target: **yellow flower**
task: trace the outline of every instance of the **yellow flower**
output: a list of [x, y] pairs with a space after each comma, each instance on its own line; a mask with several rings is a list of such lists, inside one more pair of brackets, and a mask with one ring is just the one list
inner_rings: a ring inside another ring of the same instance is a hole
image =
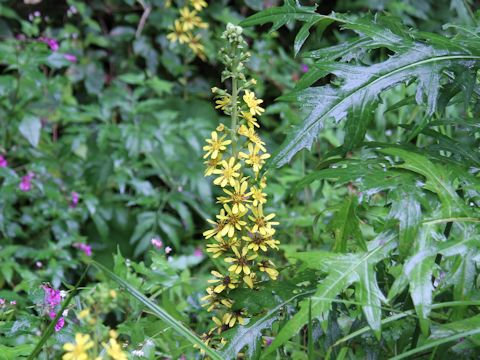
[[216, 131], [212, 131], [211, 134], [211, 139], [206, 139], [206, 141], [209, 145], [204, 146], [202, 150], [207, 151], [203, 158], [205, 159], [210, 156], [212, 159], [216, 159], [221, 153], [222, 152], [226, 150], [226, 146], [230, 144], [231, 144], [231, 140], [224, 140], [226, 136], [227, 135], [224, 135], [220, 138], [218, 138], [218, 135]]
[[235, 248], [232, 249], [235, 254], [235, 257], [230, 257], [223, 259], [228, 263], [233, 263], [228, 269], [228, 271], [233, 272], [237, 274], [244, 272], [244, 274], [249, 275], [251, 272], [249, 265], [249, 262], [254, 259], [259, 255], [255, 253], [249, 256], [249, 249], [246, 247], [244, 247], [241, 253]]
[[234, 188], [234, 192], [227, 189], [223, 189], [224, 192], [230, 196], [226, 197], [218, 197], [218, 202], [224, 204], [232, 202], [233, 203], [232, 210], [233, 213], [236, 214], [240, 212], [246, 212], [245, 202], [251, 202], [251, 200], [248, 200], [251, 194], [250, 192], [246, 193], [248, 186], [248, 181], [241, 179], [243, 181], [235, 180]]
[[259, 269], [260, 271], [265, 272], [267, 273], [269, 277], [273, 280], [276, 280], [279, 274], [277, 270], [276, 271], [275, 266], [273, 262], [269, 260], [263, 260], [262, 262], [258, 263]]
[[205, 168], [204, 176], [209, 176], [213, 174], [213, 170], [215, 170], [218, 166], [219, 164], [222, 160], [222, 154], [220, 154], [214, 159], [211, 158], [204, 162], [205, 165], [207, 165], [206, 170]]
[[200, 299], [203, 302], [207, 302], [204, 304], [202, 304], [202, 307], [208, 307], [207, 310], [209, 312], [216, 308], [220, 305], [224, 305], [222, 306], [229, 308], [234, 304], [231, 300], [224, 298], [220, 295], [216, 293], [213, 291], [214, 287], [212, 286], [206, 289], [207, 293], [208, 294]]
[[260, 249], [265, 252], [268, 250], [267, 246], [273, 249], [277, 249], [278, 251], [278, 246], [277, 246], [280, 242], [277, 240], [273, 239], [272, 235], [263, 235], [258, 232], [253, 232], [249, 231], [248, 236], [242, 236], [242, 240], [243, 240], [249, 243], [247, 247], [252, 250], [256, 252]]
[[225, 129], [225, 125], [222, 123], [221, 123], [217, 126], [216, 131], [220, 132], [223, 132]]
[[[206, 221], [215, 226], [213, 227], [215, 228], [205, 231], [202, 235], [206, 238], [204, 239], [209, 239], [210, 237], [215, 236], [221, 232], [225, 226], [227, 221], [223, 220], [219, 220], [218, 222], [215, 222], [209, 219]], [[220, 212], [220, 216], [225, 215], [225, 210], [221, 208]], [[218, 219], [219, 215], [217, 215]]]
[[206, 8], [208, 5], [206, 1], [204, 0], [190, 0], [191, 5], [198, 11], [200, 11], [203, 9], [201, 8]]
[[242, 310], [238, 310], [231, 312], [226, 312], [222, 318], [222, 323], [229, 326], [230, 328], [234, 326], [237, 320], [239, 324], [243, 325], [244, 323], [244, 316], [246, 316], [246, 314], [245, 310], [240, 309]]
[[221, 96], [215, 103], [218, 105], [214, 107], [216, 108], [214, 109], [219, 109], [225, 111], [227, 107], [231, 104], [231, 96], [229, 95], [224, 95], [226, 96]]
[[227, 240], [226, 240], [222, 238], [216, 238], [214, 239], [218, 242], [211, 244], [207, 244], [207, 248], [206, 251], [214, 254], [211, 257], [216, 258], [227, 252], [231, 251], [232, 248], [238, 246], [238, 241], [236, 237], [231, 237], [233, 238], [227, 238]]
[[83, 319], [90, 316], [90, 310], [87, 308], [79, 312], [78, 317], [78, 319], [82, 320]]
[[123, 352], [120, 344], [114, 338], [110, 338], [108, 344], [104, 345], [104, 347], [110, 357], [115, 360], [128, 360], [127, 355]]
[[218, 220], [224, 220], [226, 223], [224, 227], [219, 234], [219, 236], [227, 236], [230, 238], [234, 236], [235, 230], [242, 231], [242, 226], [246, 226], [246, 222], [240, 219], [247, 213], [245, 212], [241, 212], [234, 214], [232, 210], [229, 206], [225, 203], [224, 208], [227, 214], [225, 215], [217, 215]]
[[75, 343], [67, 343], [63, 345], [63, 349], [68, 352], [62, 356], [62, 360], [88, 360], [89, 358], [87, 351], [95, 345], [91, 340], [89, 335], [87, 334], [84, 335], [80, 333], [76, 333], [75, 338]]
[[222, 319], [222, 320], [214, 316], [213, 318], [212, 316], [212, 320], [215, 324], [216, 326], [210, 331], [215, 332], [216, 329], [217, 331], [217, 333], [220, 334], [224, 331], [228, 330], [229, 328], [228, 323], [224, 323], [224, 321], [226, 313]]
[[194, 10], [191, 10], [187, 7], [183, 7], [180, 11], [180, 18], [184, 25], [185, 30], [188, 31], [193, 29], [196, 27], [203, 28], [207, 28], [209, 24], [202, 22], [200, 17], [198, 16], [198, 12]]
[[235, 184], [235, 178], [240, 177], [240, 173], [237, 171], [241, 168], [241, 164], [235, 164], [235, 158], [231, 157], [228, 161], [224, 160], [220, 163], [223, 169], [217, 169], [213, 170], [213, 174], [221, 175], [215, 179], [214, 182], [215, 185], [221, 185], [219, 186], [224, 187], [228, 184], [233, 187]]
[[251, 187], [251, 193], [250, 191], [253, 201], [253, 206], [258, 206], [262, 204], [265, 204], [267, 201], [266, 196], [267, 198], [267, 194], [262, 192], [262, 185], [260, 185], [260, 188], [258, 188], [254, 186]]
[[255, 93], [250, 91], [251, 90], [245, 90], [245, 92], [243, 96], [243, 99], [246, 104], [249, 108], [250, 113], [254, 116], [257, 115], [261, 115], [261, 113], [265, 111], [265, 109], [259, 106], [264, 101], [256, 98]]
[[181, 45], [187, 42], [188, 42], [188, 32], [184, 25], [181, 21], [177, 19], [174, 23], [174, 28], [173, 26], [172, 32], [167, 35], [167, 39], [172, 42], [174, 42], [179, 41]]
[[109, 292], [110, 298], [111, 296], [114, 300], [117, 296], [117, 294], [115, 290], [111, 289]]
[[204, 52], [205, 49], [203, 45], [200, 41], [201, 37], [198, 35], [192, 36], [190, 33], [188, 36], [188, 40], [187, 42], [189, 47], [193, 52], [198, 57], [203, 61], [207, 60]]
[[246, 164], [250, 165], [253, 169], [255, 173], [258, 173], [265, 162], [265, 160], [269, 158], [270, 154], [266, 153], [262, 154], [259, 153], [260, 149], [260, 147], [251, 143], [248, 146], [249, 154], [248, 154], [241, 152], [239, 153], [239, 157], [242, 158], [246, 159], [245, 162]]
[[248, 126], [252, 128], [255, 127], [260, 127], [260, 126], [257, 121], [257, 119], [253, 117], [255, 115], [253, 115], [249, 112], [242, 111], [241, 114], [241, 115], [247, 122]]
[[255, 131], [253, 128], [248, 128], [244, 125], [241, 125], [238, 130], [239, 134], [248, 138], [250, 142], [251, 142], [259, 147], [261, 151], [266, 152], [265, 144]]
[[273, 225], [277, 225], [280, 223], [271, 221], [276, 215], [273, 213], [265, 216], [263, 212], [263, 206], [261, 205], [257, 207], [251, 207], [253, 217], [252, 215], [248, 217], [254, 224], [251, 230], [254, 233], [258, 232], [263, 235], [269, 235], [267, 236], [273, 235], [275, 231], [272, 227]]
[[227, 275], [225, 275], [225, 276], [220, 273], [216, 271], [211, 271], [211, 274], [215, 276], [217, 278], [208, 280], [209, 283], [220, 283], [214, 287], [214, 292], [216, 293], [220, 293], [226, 289], [235, 289], [238, 285], [238, 281], [235, 277]]

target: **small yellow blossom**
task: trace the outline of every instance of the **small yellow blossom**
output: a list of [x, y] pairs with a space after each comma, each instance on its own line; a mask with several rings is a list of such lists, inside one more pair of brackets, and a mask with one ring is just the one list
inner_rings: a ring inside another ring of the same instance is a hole
[[79, 312], [78, 316], [78, 320], [79, 319], [81, 320], [90, 316], [90, 310], [87, 308]]
[[247, 137], [249, 140], [251, 142], [259, 147], [261, 151], [266, 152], [265, 144], [255, 131], [253, 128], [248, 128], [244, 125], [241, 125], [238, 129], [238, 133], [243, 136]]
[[255, 187], [257, 186], [252, 186], [250, 190], [252, 191], [250, 191], [253, 201], [252, 205], [256, 207], [257, 206], [264, 204], [267, 202], [267, 194], [262, 192], [262, 188], [260, 184], [260, 188]]
[[110, 338], [108, 344], [104, 345], [104, 347], [107, 353], [112, 359], [117, 360], [128, 360], [127, 356], [123, 351], [121, 345], [117, 342], [115, 338]]
[[250, 91], [251, 90], [245, 90], [245, 92], [243, 96], [243, 99], [246, 104], [249, 108], [250, 113], [254, 116], [257, 115], [261, 115], [265, 110], [265, 109], [259, 106], [264, 101], [256, 98], [255, 93]]
[[248, 236], [242, 236], [242, 240], [243, 240], [249, 243], [247, 247], [252, 250], [256, 252], [260, 249], [265, 252], [268, 250], [267, 246], [273, 249], [277, 249], [278, 251], [278, 246], [277, 246], [280, 242], [277, 240], [273, 239], [272, 235], [263, 235], [258, 232], [253, 232], [249, 231]]
[[111, 289], [109, 292], [110, 297], [114, 299], [117, 297], [117, 294], [115, 290]]
[[189, 47], [193, 52], [195, 55], [199, 57], [202, 61], [206, 61], [205, 50], [204, 46], [200, 41], [201, 37], [198, 34], [194, 36], [190, 34], [189, 33], [187, 43]]
[[240, 163], [235, 163], [236, 158], [232, 157], [228, 161], [224, 160], [220, 163], [223, 169], [217, 169], [213, 170], [213, 174], [221, 175], [215, 179], [214, 182], [215, 185], [219, 185], [223, 188], [228, 184], [233, 187], [235, 184], [235, 178], [239, 177], [240, 175], [239, 171], [241, 167]]
[[265, 272], [267, 273], [269, 277], [273, 280], [276, 280], [279, 274], [277, 270], [276, 270], [273, 262], [269, 260], [264, 260], [258, 264], [259, 268], [260, 271]]
[[172, 32], [167, 35], [167, 39], [172, 42], [174, 42], [179, 41], [180, 45], [188, 42], [189, 38], [188, 36], [189, 34], [183, 23], [179, 20], [177, 18], [174, 23], [174, 28], [173, 26]]
[[260, 127], [260, 125], [258, 123], [256, 118], [253, 117], [255, 116], [250, 113], [252, 112], [247, 112], [243, 111], [242, 110], [241, 115], [247, 122], [248, 126], [252, 128], [255, 127]]
[[209, 312], [216, 308], [217, 308], [221, 305], [226, 306], [224, 307], [231, 308], [233, 304], [234, 303], [230, 300], [225, 298], [218, 294], [214, 292], [213, 288], [215, 287], [211, 286], [206, 289], [207, 293], [208, 294], [200, 299], [202, 302], [206, 302], [201, 306], [203, 307], [207, 307], [207, 311]]
[[208, 5], [206, 1], [204, 0], [190, 0], [191, 5], [196, 9], [194, 10], [200, 11], [203, 9], [201, 8], [206, 8]]
[[238, 279], [232, 276], [228, 275], [223, 275], [220, 273], [216, 271], [211, 271], [211, 274], [215, 276], [217, 278], [208, 280], [208, 282], [213, 284], [216, 283], [220, 283], [214, 287], [214, 292], [216, 293], [220, 293], [226, 289], [235, 289], [238, 285]]
[[198, 16], [198, 12], [194, 10], [191, 10], [187, 7], [183, 7], [180, 11], [180, 19], [183, 23], [186, 31], [192, 30], [196, 27], [201, 28], [205, 28], [209, 25], [203, 22], [202, 22], [200, 17]]
[[209, 157], [209, 155], [212, 159], [216, 159], [221, 153], [222, 152], [226, 150], [226, 146], [230, 144], [231, 144], [231, 140], [224, 140], [226, 136], [227, 135], [223, 135], [220, 139], [216, 131], [212, 131], [211, 133], [211, 137], [210, 139], [206, 139], [207, 145], [203, 147], [203, 151], [207, 151], [203, 158], [205, 159]]
[[217, 218], [226, 222], [224, 227], [218, 236], [227, 236], [230, 238], [234, 236], [235, 230], [242, 231], [242, 226], [246, 226], [246, 222], [240, 219], [246, 214], [246, 211], [244, 212], [233, 213], [232, 209], [230, 208], [228, 204], [224, 204], [224, 208], [226, 212], [226, 215], [217, 215]]
[[223, 260], [228, 263], [233, 263], [228, 269], [228, 271], [233, 272], [237, 274], [241, 274], [242, 272], [247, 275], [251, 273], [251, 270], [249, 266], [249, 262], [254, 259], [259, 255], [255, 253], [250, 255], [248, 247], [243, 247], [241, 254], [235, 247], [233, 250], [235, 257], [228, 257]]
[[236, 214], [240, 212], [246, 212], [246, 208], [245, 203], [252, 201], [249, 198], [251, 194], [249, 191], [247, 194], [248, 181], [244, 180], [240, 181], [235, 179], [235, 183], [233, 187], [233, 191], [227, 189], [223, 189], [224, 192], [230, 196], [226, 197], [218, 197], [218, 201], [223, 204], [228, 203], [233, 203], [232, 209], [232, 213]]
[[91, 340], [89, 335], [87, 334], [76, 333], [75, 338], [75, 343], [67, 343], [63, 345], [63, 348], [67, 353], [64, 354], [62, 358], [64, 360], [88, 360], [89, 358], [87, 351], [95, 345]]
[[246, 312], [244, 310], [240, 309], [232, 312], [226, 312], [222, 318], [222, 323], [229, 326], [230, 328], [234, 326], [237, 320], [239, 324], [244, 325], [244, 317], [246, 316]]
[[[215, 228], [205, 231], [202, 235], [207, 239], [218, 234], [222, 231], [226, 224], [226, 220], [220, 220], [217, 222], [215, 222], [209, 219], [206, 221], [215, 226], [213, 227]], [[217, 217], [218, 219], [220, 215], [220, 219], [225, 218], [224, 216], [225, 214], [225, 210], [221, 208], [219, 216], [218, 214]]]
[[222, 160], [222, 154], [220, 154], [214, 159], [211, 158], [204, 162], [204, 163], [206, 166], [206, 168], [204, 174], [205, 177], [212, 175], [214, 170], [216, 169]]
[[260, 149], [261, 148], [257, 145], [252, 144], [248, 144], [248, 148], [249, 152], [248, 154], [241, 152], [239, 153], [239, 157], [245, 159], [245, 163], [251, 166], [256, 174], [257, 173], [258, 173], [262, 167], [265, 162], [265, 160], [269, 158], [270, 154], [266, 153], [262, 154], [259, 153]]
[[276, 231], [271, 227], [274, 225], [278, 225], [278, 222], [270, 221], [276, 216], [274, 213], [264, 216], [262, 204], [261, 206], [251, 208], [253, 216], [248, 216], [249, 220], [251, 220], [254, 224], [251, 230], [253, 233], [258, 232], [263, 235], [272, 235]]
[[220, 237], [216, 237], [215, 240], [218, 242], [210, 244], [207, 244], [207, 248], [206, 251], [210, 253], [213, 253], [212, 258], [216, 258], [222, 255], [227, 252], [231, 251], [233, 247], [237, 247], [239, 244], [238, 239], [235, 237], [225, 239]]
[[231, 97], [228, 95], [224, 95], [226, 96], [222, 96], [214, 103], [218, 104], [215, 106], [215, 109], [219, 109], [225, 111], [227, 107], [231, 104]]

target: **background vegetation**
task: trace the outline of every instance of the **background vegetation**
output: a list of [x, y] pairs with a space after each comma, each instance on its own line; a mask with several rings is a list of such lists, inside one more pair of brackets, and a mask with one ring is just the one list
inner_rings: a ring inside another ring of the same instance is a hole
[[[222, 68], [217, 56], [227, 22], [244, 25], [252, 56], [247, 66], [257, 80], [256, 91], [266, 106], [261, 133], [273, 155], [268, 165], [268, 211], [277, 213], [280, 252], [275, 258], [281, 281], [267, 283], [259, 291], [237, 291], [234, 306], [248, 310], [246, 323], [223, 332], [227, 345], [209, 351], [210, 358], [297, 359], [478, 358], [480, 335], [478, 262], [480, 242], [479, 115], [480, 14], [472, 0], [347, 0], [334, 2], [212, 1], [199, 14], [208, 27], [197, 29], [201, 51], [167, 38], [186, 1], [141, 0], [75, 1], [1, 1], [0, 11], [0, 359], [61, 359], [64, 344], [74, 342], [76, 333], [93, 334], [99, 353], [103, 342], [117, 339], [128, 358], [196, 359], [205, 356], [194, 345], [210, 327], [211, 316], [200, 303], [215, 260], [206, 251], [202, 234], [215, 212], [218, 191], [204, 175], [202, 145], [223, 117], [214, 107], [210, 88], [219, 85]], [[61, 302], [50, 308], [45, 288], [63, 290]], [[52, 329], [62, 317], [65, 323], [60, 332]]]

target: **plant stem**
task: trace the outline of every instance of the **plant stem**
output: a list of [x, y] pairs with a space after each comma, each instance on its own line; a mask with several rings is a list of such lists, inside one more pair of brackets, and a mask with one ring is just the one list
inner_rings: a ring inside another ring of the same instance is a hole
[[232, 144], [233, 156], [236, 157], [236, 151], [237, 133], [238, 111], [237, 107], [238, 89], [238, 81], [235, 75], [232, 79], [232, 97], [231, 101], [232, 103], [231, 120], [231, 124]]

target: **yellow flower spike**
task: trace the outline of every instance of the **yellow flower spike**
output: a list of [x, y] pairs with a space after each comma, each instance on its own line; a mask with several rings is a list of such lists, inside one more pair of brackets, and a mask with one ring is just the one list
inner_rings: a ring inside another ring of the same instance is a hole
[[258, 188], [254, 186], [252, 186], [250, 190], [251, 196], [253, 200], [252, 204], [254, 207], [265, 204], [267, 201], [267, 194], [262, 192], [262, 187]]
[[238, 249], [234, 248], [232, 249], [236, 257], [229, 257], [224, 259], [225, 262], [234, 264], [228, 268], [228, 271], [239, 275], [243, 272], [244, 274], [248, 275], [252, 272], [249, 266], [251, 261], [259, 255], [255, 253], [249, 255], [249, 251], [248, 247], [243, 247], [241, 254]]
[[224, 160], [220, 163], [223, 169], [214, 169], [213, 174], [221, 175], [215, 179], [214, 182], [215, 185], [219, 185], [224, 188], [227, 184], [233, 187], [235, 184], [235, 178], [239, 177], [240, 175], [239, 171], [242, 165], [238, 163], [236, 164], [236, 160], [233, 156], [228, 161]]
[[251, 90], [245, 90], [243, 97], [243, 99], [246, 104], [249, 108], [250, 113], [254, 116], [257, 115], [261, 115], [265, 110], [265, 109], [259, 106], [264, 101], [256, 98], [255, 93], [250, 91]]
[[88, 360], [89, 358], [87, 350], [91, 349], [94, 345], [93, 341], [90, 340], [90, 335], [86, 334], [76, 333], [75, 338], [75, 343], [67, 343], [63, 345], [63, 350], [67, 351], [62, 357], [63, 360]]
[[231, 96], [227, 95], [223, 96], [220, 96], [218, 100], [216, 100], [216, 104], [215, 109], [219, 109], [225, 111], [227, 107], [231, 104]]
[[241, 152], [239, 153], [239, 157], [245, 159], [245, 163], [252, 167], [255, 173], [258, 173], [262, 167], [265, 162], [265, 160], [269, 158], [271, 155], [267, 153], [261, 154], [259, 153], [260, 149], [261, 148], [257, 145], [252, 144], [248, 144], [248, 148], [249, 152], [248, 154]]
[[226, 135], [223, 135], [223, 136], [219, 138], [217, 132], [212, 130], [211, 134], [211, 138], [204, 141], [206, 141], [208, 145], [204, 145], [203, 150], [207, 152], [206, 153], [203, 158], [205, 159], [209, 157], [213, 158], [211, 159], [216, 159], [220, 154], [226, 150], [226, 146], [230, 144], [231, 144], [231, 140], [225, 140]]
[[177, 19], [174, 23], [174, 28], [173, 26], [172, 32], [167, 35], [167, 39], [171, 42], [175, 43], [175, 42], [179, 41], [180, 45], [188, 42], [188, 36], [189, 34], [187, 30], [184, 25], [184, 23]]
[[242, 111], [241, 114], [242, 118], [243, 118], [247, 121], [247, 125], [251, 128], [257, 127], [258, 129], [260, 126], [257, 121], [257, 119], [253, 117], [255, 115], [253, 115], [249, 112]]
[[226, 197], [218, 197], [218, 202], [223, 204], [232, 203], [232, 210], [233, 214], [244, 213], [247, 209], [245, 204], [252, 201], [248, 199], [250, 198], [251, 192], [247, 193], [248, 183], [245, 177], [240, 180], [235, 180], [235, 184], [232, 191], [227, 189], [223, 189], [224, 192], [230, 196]]
[[216, 293], [220, 293], [226, 289], [235, 289], [238, 285], [238, 280], [234, 277], [227, 275], [225, 275], [225, 276], [220, 273], [216, 271], [211, 271], [211, 274], [215, 276], [217, 278], [208, 280], [208, 282], [213, 284], [217, 283], [221, 283], [215, 286], [213, 291]]
[[241, 231], [242, 227], [246, 225], [245, 221], [241, 220], [242, 217], [246, 215], [246, 211], [234, 214], [232, 209], [230, 208], [228, 204], [224, 204], [224, 208], [226, 212], [226, 215], [217, 215], [217, 219], [226, 221], [225, 225], [221, 232], [219, 232], [219, 236], [224, 236], [233, 237], [235, 233], [235, 230]]
[[204, 0], [190, 0], [191, 5], [196, 9], [194, 10], [200, 11], [203, 9], [201, 8], [206, 8], [208, 5], [206, 1]]
[[263, 207], [261, 204], [260, 206], [251, 208], [252, 212], [252, 216], [247, 217], [254, 223], [252, 228], [252, 232], [258, 232], [263, 235], [272, 235], [276, 231], [271, 227], [280, 223], [271, 220], [276, 216], [274, 213], [265, 216], [263, 212]]

